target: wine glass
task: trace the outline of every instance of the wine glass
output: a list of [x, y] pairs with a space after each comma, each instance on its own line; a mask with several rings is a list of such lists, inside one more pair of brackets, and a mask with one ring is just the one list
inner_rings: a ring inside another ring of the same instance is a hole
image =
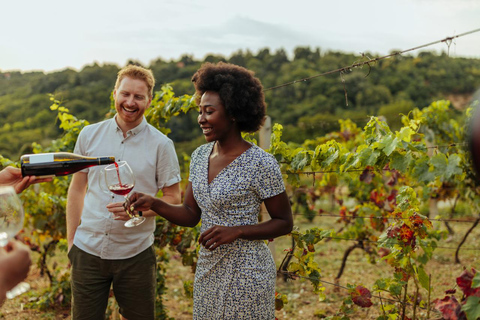
[[[119, 195], [123, 195], [127, 200], [129, 192], [134, 188], [135, 180], [133, 172], [130, 167], [126, 161], [119, 161], [105, 167], [104, 169], [104, 173], [106, 184], [109, 190], [113, 193]], [[132, 218], [125, 223], [125, 227], [133, 227], [139, 225], [145, 221], [145, 217], [141, 216], [137, 216], [126, 207], [126, 212]]]
[[[12, 186], [0, 186], [0, 246], [4, 248], [13, 237], [23, 228], [24, 216], [23, 206], [17, 194]], [[25, 282], [20, 282], [19, 284], [6, 293], [6, 298], [11, 299], [29, 290], [31, 286]]]

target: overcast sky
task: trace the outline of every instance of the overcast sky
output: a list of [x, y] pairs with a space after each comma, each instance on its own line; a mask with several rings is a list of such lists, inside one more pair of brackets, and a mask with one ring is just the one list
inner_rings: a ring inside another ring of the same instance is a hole
[[[42, 70], [47, 72], [64, 69], [68, 67], [80, 70], [86, 65], [94, 63], [114, 63], [121, 67], [130, 59], [138, 60], [146, 65], [156, 58], [177, 59], [183, 54], [191, 54], [200, 60], [210, 53], [227, 56], [240, 49], [249, 49], [255, 53], [261, 48], [269, 47], [272, 52], [282, 47], [291, 55], [295, 47], [300, 46], [357, 53], [368, 51], [377, 55], [384, 55], [393, 50], [404, 50], [480, 28], [480, 0], [288, 0], [265, 1], [261, 0], [157, 0], [153, 1], [141, 0], [88, 0], [76, 1], [54, 0], [23, 0], [19, 1], [2, 1], [0, 8], [0, 71], [17, 70]], [[450, 48], [450, 55], [480, 58], [480, 32], [456, 39]], [[447, 46], [442, 43], [431, 46], [427, 50], [446, 51]]]

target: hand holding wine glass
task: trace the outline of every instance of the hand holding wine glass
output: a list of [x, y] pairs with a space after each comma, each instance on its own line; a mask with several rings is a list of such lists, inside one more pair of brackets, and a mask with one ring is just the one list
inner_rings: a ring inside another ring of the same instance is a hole
[[126, 211], [127, 210], [133, 211], [138, 210], [150, 210], [155, 203], [155, 201], [159, 201], [158, 199], [149, 195], [142, 193], [138, 192], [134, 192], [130, 197], [126, 199], [125, 203], [123, 205]]
[[[7, 291], [12, 289], [27, 277], [31, 264], [30, 250], [29, 247], [20, 242], [12, 239], [5, 247], [0, 248], [0, 306], [6, 297], [12, 298], [12, 291]], [[26, 287], [28, 290], [28, 283]]]
[[37, 183], [52, 181], [52, 178], [40, 178], [33, 176], [29, 176], [23, 177], [22, 174], [21, 169], [9, 166], [8, 166], [0, 171], [0, 185], [10, 185], [14, 187], [16, 193], [20, 193], [32, 184]]
[[[6, 254], [11, 253], [18, 248], [15, 243], [10, 240], [23, 228], [24, 216], [23, 206], [13, 187], [11, 186], [0, 186], [0, 247], [3, 247], [2, 258]], [[25, 265], [30, 265], [29, 254], [25, 261], [18, 260], [22, 255], [20, 252], [20, 256], [10, 256], [14, 259], [9, 262], [19, 264], [14, 268], [24, 268], [22, 269], [17, 269], [15, 274], [10, 275], [13, 279], [8, 279], [10, 283], [20, 281], [22, 280], [23, 275], [26, 276], [25, 272]], [[6, 293], [7, 298], [12, 298], [29, 290], [30, 286], [27, 282], [22, 282], [13, 287], [9, 286], [11, 289]], [[13, 280], [14, 278], [18, 280]]]
[[[105, 166], [104, 171], [106, 184], [109, 190], [113, 193], [119, 195], [123, 195], [127, 200], [129, 192], [134, 188], [135, 180], [133, 172], [130, 167], [126, 161], [120, 161], [111, 165]], [[125, 208], [126, 213], [132, 218], [125, 223], [125, 227], [133, 227], [139, 225], [145, 221], [145, 217], [141, 216], [136, 216], [127, 208]]]

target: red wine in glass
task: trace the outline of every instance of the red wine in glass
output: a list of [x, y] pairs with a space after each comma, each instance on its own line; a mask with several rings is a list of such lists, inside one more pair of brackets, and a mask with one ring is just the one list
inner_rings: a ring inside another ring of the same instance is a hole
[[133, 185], [121, 184], [120, 183], [118, 184], [109, 186], [109, 190], [113, 193], [118, 195], [125, 196], [129, 194], [133, 188], [134, 187]]
[[[120, 161], [115, 163], [104, 168], [104, 176], [106, 185], [109, 191], [115, 194], [124, 196], [126, 200], [128, 195], [135, 186], [135, 178], [133, 172], [130, 167], [126, 161]], [[135, 216], [133, 212], [130, 212], [127, 208], [126, 213], [132, 218], [125, 223], [125, 227], [133, 227], [139, 225], [145, 221], [145, 217], [139, 216]]]

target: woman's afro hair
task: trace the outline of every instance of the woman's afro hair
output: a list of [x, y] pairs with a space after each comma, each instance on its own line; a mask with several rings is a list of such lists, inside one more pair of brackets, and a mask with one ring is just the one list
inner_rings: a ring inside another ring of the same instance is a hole
[[196, 90], [196, 100], [198, 105], [203, 94], [207, 91], [214, 91], [218, 93], [223, 103], [228, 115], [234, 118], [241, 132], [254, 132], [258, 130], [263, 123], [266, 111], [266, 105], [264, 100], [263, 87], [259, 79], [255, 77], [253, 72], [243, 67], [222, 62], [216, 64], [210, 63], [204, 63], [191, 78]]

